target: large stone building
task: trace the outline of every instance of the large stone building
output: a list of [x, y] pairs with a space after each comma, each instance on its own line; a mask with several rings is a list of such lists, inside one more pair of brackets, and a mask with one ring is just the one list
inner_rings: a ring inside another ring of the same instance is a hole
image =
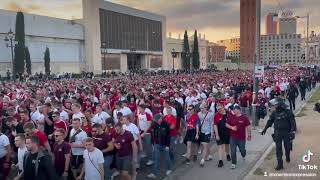
[[[312, 31], [309, 37], [309, 41], [304, 40], [305, 43], [308, 43], [308, 46], [307, 46], [304, 44], [303, 60], [306, 60], [303, 62], [306, 62], [308, 64], [316, 64], [320, 65], [320, 34], [317, 34], [313, 31]], [[308, 52], [308, 53], [305, 52], [309, 51]]]
[[280, 12], [278, 17], [277, 24], [277, 34], [296, 34], [297, 32], [297, 18], [293, 16], [293, 13], [291, 11], [287, 10], [288, 11], [284, 11]]
[[[166, 48], [166, 18], [163, 16], [116, 4], [101, 0], [83, 0], [83, 18], [78, 20], [67, 20], [29, 14], [25, 13], [26, 46], [28, 46], [31, 55], [32, 67], [32, 73], [44, 71], [43, 58], [46, 47], [50, 48], [51, 62], [51, 72], [73, 72], [78, 73], [83, 70], [93, 72], [98, 74], [105, 70], [120, 71], [124, 72], [131, 69], [170, 69], [171, 67], [164, 51]], [[7, 32], [11, 29], [15, 32], [15, 24], [16, 12], [0, 10], [0, 39], [0, 73], [4, 74], [8, 70], [12, 69], [11, 51], [7, 48], [4, 40]]]
[[226, 57], [229, 58], [240, 59], [240, 38], [230, 38], [232, 39], [221, 40], [217, 42], [220, 45], [226, 47]]
[[[32, 73], [44, 71], [44, 53], [47, 46], [50, 50], [51, 62], [51, 70], [53, 73], [58, 72], [79, 72], [85, 60], [84, 33], [82, 25], [74, 23], [73, 21], [61, 19], [51, 18], [43, 16], [40, 16], [24, 13], [25, 29], [25, 44], [28, 48], [30, 53], [32, 64]], [[0, 10], [0, 20], [1, 24], [0, 29], [0, 72], [3, 76], [7, 70], [12, 70], [12, 63], [11, 50], [6, 45], [5, 38], [10, 29], [15, 33], [15, 28], [16, 12]]]
[[[120, 70], [123, 72], [132, 69], [167, 69], [171, 66], [166, 62], [167, 58], [163, 52], [166, 48], [165, 40], [166, 36], [166, 17], [128, 7], [112, 3], [102, 0], [83, 0], [83, 19], [78, 22], [83, 23], [85, 30], [87, 69], [96, 73], [101, 73], [102, 70]], [[100, 48], [102, 46], [106, 46], [107, 50], [107, 55], [102, 54]]]
[[300, 34], [272, 34], [268, 35], [261, 35], [260, 58], [260, 62], [261, 64], [272, 65], [277, 65], [286, 63], [290, 63], [301, 64], [302, 62], [302, 49], [301, 45], [302, 43], [302, 39]]
[[[165, 52], [168, 59], [169, 68], [167, 69], [173, 69], [173, 63], [175, 69], [182, 69], [182, 63], [183, 43], [183, 39], [178, 38], [174, 38], [169, 35], [166, 40], [166, 48], [167, 48]], [[207, 40], [199, 34], [198, 37], [199, 54], [200, 68], [204, 69], [208, 68], [209, 64], [209, 41]], [[192, 36], [190, 37], [189, 38], [189, 43], [190, 51], [192, 54], [193, 45], [193, 41], [194, 37]], [[171, 52], [172, 54], [173, 48], [176, 53], [177, 51], [177, 56], [178, 57], [174, 58], [174, 63], [173, 60]]]
[[248, 64], [252, 64], [254, 59], [256, 39], [255, 37], [256, 35], [256, 0], [240, 0], [240, 52], [240, 59], [241, 63]]
[[209, 56], [208, 63], [211, 64], [223, 62], [225, 59], [226, 61], [226, 48], [225, 46], [214, 43], [209, 43], [208, 47], [209, 49]]

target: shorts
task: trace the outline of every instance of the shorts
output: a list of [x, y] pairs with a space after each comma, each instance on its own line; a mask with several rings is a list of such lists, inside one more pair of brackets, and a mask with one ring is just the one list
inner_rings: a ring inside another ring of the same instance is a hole
[[208, 134], [200, 133], [199, 138], [201, 143], [210, 143], [211, 135], [212, 134]]
[[83, 155], [72, 155], [71, 160], [71, 165], [72, 169], [79, 169], [80, 167], [83, 163]]
[[131, 172], [129, 171], [131, 171], [132, 163], [132, 157], [130, 156], [119, 157], [117, 156], [116, 158], [116, 162], [118, 170], [123, 171]]
[[187, 142], [198, 143], [199, 141], [195, 138], [196, 134], [196, 129], [187, 129], [186, 135], [185, 138], [185, 142]]
[[215, 142], [217, 142], [217, 145], [230, 144], [230, 136], [228, 135], [223, 135], [219, 137], [221, 138]]

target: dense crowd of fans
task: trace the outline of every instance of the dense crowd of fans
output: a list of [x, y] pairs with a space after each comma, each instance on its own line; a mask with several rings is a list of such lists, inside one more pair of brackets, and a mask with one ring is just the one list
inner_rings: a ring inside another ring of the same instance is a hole
[[[200, 162], [201, 167], [207, 161], [212, 159], [209, 150], [209, 144], [214, 138], [217, 143], [219, 154], [218, 168], [223, 166], [223, 157], [232, 162], [232, 168], [236, 168], [236, 147], [239, 147], [242, 156], [246, 157], [245, 141], [251, 139], [251, 130], [250, 125], [259, 126], [259, 120], [266, 116], [268, 99], [279, 97], [289, 100], [291, 110], [295, 110], [295, 100], [300, 92], [303, 101], [305, 92], [316, 86], [317, 76], [307, 76], [305, 70], [293, 69], [275, 69], [266, 71], [264, 77], [260, 79], [258, 86], [259, 91], [257, 97], [253, 96], [253, 84], [252, 73], [248, 71], [202, 71], [190, 73], [179, 72], [175, 73], [132, 73], [114, 78], [100, 79], [91, 77], [86, 79], [67, 79], [63, 78], [22, 82], [7, 82], [0, 85], [0, 113], [1, 125], [0, 146], [0, 171], [1, 179], [7, 179], [10, 172], [15, 179], [46, 179], [55, 180], [60, 178], [69, 179], [88, 179], [95, 180], [110, 179], [120, 173], [122, 179], [135, 179], [142, 158], [147, 158], [147, 166], [153, 165], [153, 172], [147, 176], [154, 179], [160, 175], [160, 155], [164, 154], [167, 171], [166, 175], [170, 174], [177, 155], [175, 146], [179, 142], [186, 144], [187, 150], [185, 155], [187, 164], [197, 160], [198, 148], [201, 147], [202, 156]], [[256, 114], [257, 122], [251, 122], [252, 107], [257, 107]]]

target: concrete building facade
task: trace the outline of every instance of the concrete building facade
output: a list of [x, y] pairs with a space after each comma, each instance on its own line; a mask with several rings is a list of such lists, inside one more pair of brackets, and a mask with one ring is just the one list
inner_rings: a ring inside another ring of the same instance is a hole
[[240, 59], [240, 38], [230, 38], [232, 39], [221, 40], [216, 43], [222, 46], [226, 47], [226, 57], [237, 58], [235, 59]]
[[[102, 0], [83, 0], [83, 19], [78, 22], [83, 23], [85, 30], [86, 55], [87, 65], [87, 70], [96, 73], [101, 73], [102, 71], [117, 70], [124, 72], [131, 69], [169, 69], [170, 65], [168, 64], [167, 59], [163, 50], [166, 49], [165, 39], [166, 35], [166, 17], [128, 7], [112, 3]], [[105, 43], [107, 50], [107, 54], [102, 55], [100, 47]]]
[[282, 11], [284, 12], [280, 12], [279, 15], [277, 22], [277, 34], [296, 34], [297, 32], [297, 21], [296, 17], [294, 17], [292, 12], [290, 11]]
[[278, 14], [276, 13], [268, 13], [265, 18], [265, 26], [266, 30], [265, 30], [267, 35], [272, 34], [277, 34], [277, 22]]
[[300, 34], [271, 34], [269, 35], [261, 35], [260, 58], [260, 62], [261, 64], [270, 65], [278, 65], [288, 63], [302, 64], [302, 39]]
[[208, 63], [211, 64], [215, 63], [222, 62], [225, 60], [226, 60], [226, 47], [215, 43], [209, 43], [209, 47], [208, 45], [209, 51], [209, 56]]
[[[76, 24], [74, 21], [35, 15], [24, 13], [25, 29], [25, 44], [28, 48], [30, 53], [32, 65], [32, 73], [44, 71], [44, 53], [47, 46], [50, 50], [51, 64], [51, 72], [55, 73], [58, 72], [70, 72], [79, 73], [81, 70], [85, 59], [84, 44], [84, 33], [82, 25]], [[11, 49], [6, 46], [5, 38], [10, 29], [15, 33], [15, 28], [16, 12], [0, 10], [0, 21], [2, 25], [0, 27], [0, 74], [4, 75], [7, 70], [12, 71], [12, 64]]]
[[[175, 69], [182, 69], [182, 63], [183, 43], [183, 39], [172, 38], [171, 36], [170, 36], [166, 38], [166, 46], [165, 55], [168, 59], [169, 68], [167, 69], [172, 69], [174, 64]], [[205, 40], [205, 37], [201, 37], [200, 33], [198, 36], [199, 55], [200, 67], [202, 69], [207, 69], [210, 63], [209, 62], [209, 41]], [[193, 46], [193, 36], [192, 36], [190, 37], [189, 38], [189, 43], [190, 51], [192, 54]], [[173, 60], [171, 52], [173, 51], [173, 48], [177, 53], [177, 57]]]
[[[68, 72], [79, 73], [84, 70], [98, 74], [104, 71], [120, 71], [125, 72], [132, 69], [170, 69], [171, 65], [164, 51], [166, 48], [166, 18], [163, 16], [112, 3], [102, 0], [83, 0], [83, 18], [76, 20], [69, 20], [53, 18], [24, 13], [25, 17], [26, 47], [27, 45], [31, 54], [32, 68], [32, 73], [44, 71], [44, 52], [47, 46], [50, 50], [51, 60], [51, 73], [57, 73]], [[15, 33], [15, 26], [16, 12], [0, 10], [0, 40], [0, 73], [3, 74], [8, 70], [12, 71], [11, 50], [6, 47], [5, 37], [11, 28]], [[106, 53], [102, 51], [102, 47], [106, 49]]]
[[[304, 45], [303, 50], [304, 48], [303, 55], [303, 60], [309, 60], [305, 62], [308, 64], [320, 64], [320, 34], [316, 34], [313, 30], [309, 36], [309, 41], [304, 40]], [[309, 58], [306, 57], [306, 54], [308, 54]], [[308, 50], [306, 44], [306, 43], [308, 43]], [[308, 53], [305, 52], [309, 51], [308, 52]]]
[[240, 0], [240, 62], [246, 64], [252, 64], [254, 59], [256, 38], [255, 39], [256, 25], [256, 0]]

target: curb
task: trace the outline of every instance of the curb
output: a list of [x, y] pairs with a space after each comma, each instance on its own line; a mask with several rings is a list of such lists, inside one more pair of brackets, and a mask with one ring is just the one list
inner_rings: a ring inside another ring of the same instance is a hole
[[[265, 149], [266, 150], [262, 151], [261, 155], [257, 155], [259, 156], [251, 163], [253, 165], [249, 165], [249, 167], [246, 171], [242, 173], [242, 175], [237, 178], [237, 179], [241, 180], [249, 178], [247, 177], [255, 174], [252, 174], [261, 166], [264, 161], [264, 160], [266, 157], [271, 151], [274, 146], [275, 148], [275, 145], [273, 141], [271, 141], [271, 142], [267, 144]], [[296, 115], [299, 114], [306, 105], [314, 93], [315, 91], [319, 89], [319, 85], [318, 87], [312, 90], [308, 95], [305, 101], [304, 102], [294, 114]], [[297, 135], [299, 130], [297, 128]]]

